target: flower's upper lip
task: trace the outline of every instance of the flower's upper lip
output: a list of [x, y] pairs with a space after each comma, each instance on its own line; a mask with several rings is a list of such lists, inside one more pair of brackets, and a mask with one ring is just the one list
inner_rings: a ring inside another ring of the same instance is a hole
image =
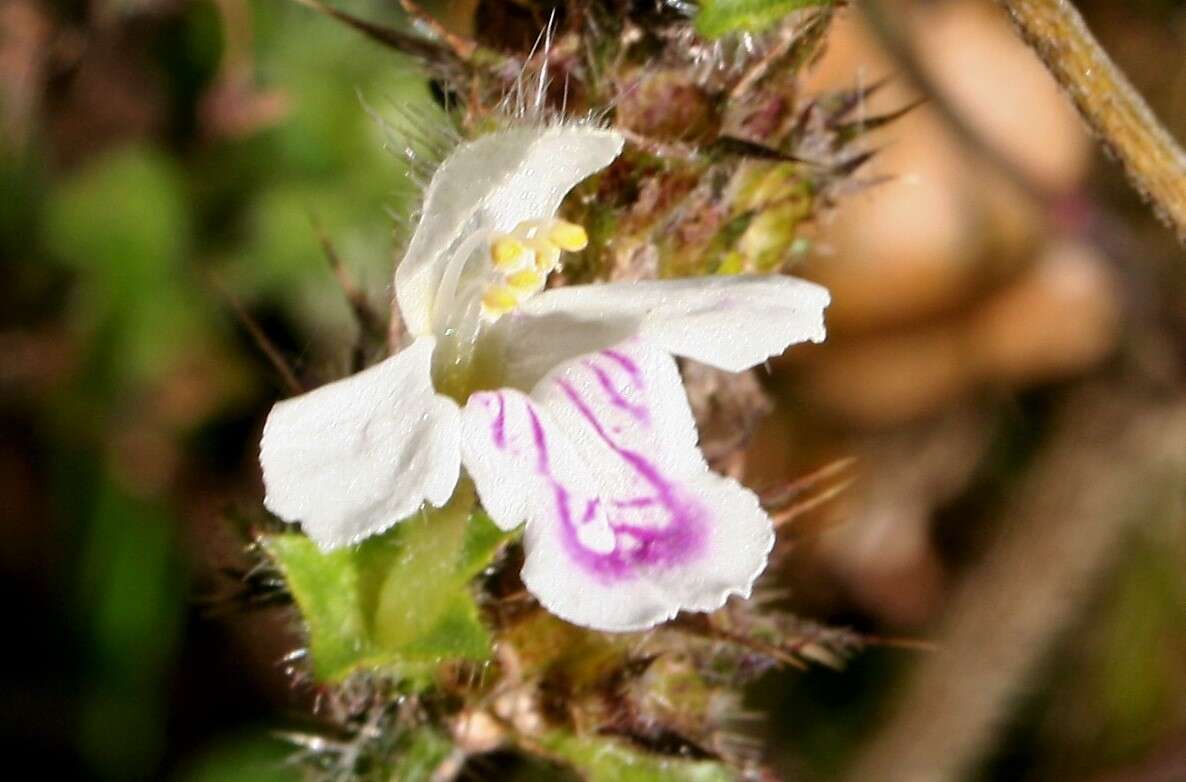
[[410, 333], [417, 336], [432, 332], [434, 304], [443, 277], [456, 252], [467, 247], [466, 236], [475, 233], [484, 237], [495, 231], [508, 232], [523, 220], [552, 217], [569, 191], [579, 182], [608, 165], [622, 151], [623, 139], [619, 133], [589, 123], [509, 129], [462, 144], [441, 164], [425, 192], [422, 217], [395, 274], [395, 291], [400, 310]]

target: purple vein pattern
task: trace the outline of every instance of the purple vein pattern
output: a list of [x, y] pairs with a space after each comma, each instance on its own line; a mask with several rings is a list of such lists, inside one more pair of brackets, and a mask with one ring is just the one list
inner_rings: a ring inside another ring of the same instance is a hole
[[[469, 400], [486, 409], [491, 445], [506, 457], [517, 473], [531, 472], [548, 501], [534, 503], [530, 522], [555, 524], [565, 552], [587, 573], [603, 583], [620, 582], [691, 562], [707, 553], [711, 521], [708, 510], [680, 480], [662, 468], [666, 436], [655, 423], [663, 418], [651, 408], [645, 373], [624, 348], [585, 356], [547, 380], [558, 392], [542, 411], [530, 398], [513, 391], [482, 392]], [[580, 431], [556, 425], [553, 421], [575, 422]], [[569, 411], [555, 411], [557, 403], [571, 406]]]

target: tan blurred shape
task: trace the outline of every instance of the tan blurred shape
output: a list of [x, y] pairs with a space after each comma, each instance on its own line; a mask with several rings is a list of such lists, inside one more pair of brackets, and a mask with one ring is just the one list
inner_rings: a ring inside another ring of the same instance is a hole
[[861, 427], [887, 427], [935, 414], [976, 389], [988, 386], [1018, 387], [1053, 380], [1087, 370], [1107, 356], [1117, 343], [1121, 313], [1115, 278], [1105, 259], [1090, 247], [1078, 243], [1062, 242], [1048, 246], [1022, 273], [951, 316], [877, 334], [841, 339], [803, 359], [801, 392], [815, 406]]
[[[929, 3], [881, 0], [887, 14], [903, 26], [912, 49], [936, 88], [929, 101], [873, 136], [880, 149], [868, 173], [889, 179], [841, 202], [818, 236], [818, 251], [802, 272], [828, 286], [833, 295], [827, 344], [791, 356], [789, 382], [802, 404], [801, 429], [818, 431], [831, 450], [812, 459], [858, 456], [862, 478], [843, 500], [828, 509], [827, 531], [818, 539], [818, 555], [844, 595], [889, 627], [919, 629], [934, 619], [944, 607], [948, 577], [932, 538], [934, 512], [966, 490], [991, 441], [994, 401], [1016, 390], [1085, 374], [1108, 358], [1119, 341], [1123, 314], [1117, 277], [1103, 253], [1081, 240], [1054, 236], [1045, 209], [969, 146], [934, 106], [940, 99], [987, 145], [1045, 194], [1072, 195], [1088, 173], [1091, 147], [1075, 114], [1037, 59], [1013, 34], [1004, 15], [988, 0]], [[889, 79], [864, 109], [870, 117], [907, 105], [920, 95], [855, 10], [841, 14], [808, 88], [823, 90]]]
[[[884, 146], [874, 161], [876, 172], [891, 179], [840, 203], [831, 222], [821, 228], [821, 250], [805, 271], [833, 291], [829, 344], [803, 357], [803, 389], [813, 404], [859, 426], [887, 426], [932, 415], [982, 385], [1022, 386], [1080, 372], [1099, 362], [1116, 343], [1120, 308], [1116, 284], [1104, 257], [1089, 246], [1070, 242], [1051, 243], [1041, 209], [969, 152], [933, 109], [925, 104], [879, 134]], [[907, 22], [917, 54], [952, 107], [990, 144], [1037, 182], [1055, 192], [1072, 192], [1086, 173], [1090, 148], [1076, 117], [1032, 53], [1015, 39], [1005, 19], [987, 0], [931, 4], [893, 3], [895, 14]], [[891, 77], [867, 110], [871, 115], [906, 104], [917, 97], [854, 12], [840, 18], [811, 87], [826, 90], [857, 77], [868, 82]]]

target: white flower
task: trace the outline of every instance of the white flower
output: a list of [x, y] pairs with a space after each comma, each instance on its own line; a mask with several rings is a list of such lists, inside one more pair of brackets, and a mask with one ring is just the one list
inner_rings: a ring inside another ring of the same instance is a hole
[[751, 491], [707, 469], [673, 354], [731, 371], [745, 370], [803, 340], [822, 341], [828, 293], [817, 285], [783, 276], [725, 277], [566, 287], [544, 291], [544, 277], [558, 265], [561, 250], [582, 250], [587, 240], [583, 228], [553, 218], [569, 189], [615, 160], [624, 141], [612, 130], [572, 124], [508, 130], [462, 144], [443, 162], [427, 188], [422, 218], [395, 276], [395, 293], [413, 342], [404, 351], [356, 375], [275, 405], [265, 427], [261, 448], [267, 507], [285, 520], [299, 523], [324, 550], [355, 543], [409, 517], [426, 502], [439, 507], [449, 499], [464, 464], [491, 519], [508, 531], [525, 522], [525, 586], [552, 612], [575, 623], [612, 632], [647, 628], [680, 612], [714, 610], [734, 594], [747, 596], [773, 545], [772, 523]]

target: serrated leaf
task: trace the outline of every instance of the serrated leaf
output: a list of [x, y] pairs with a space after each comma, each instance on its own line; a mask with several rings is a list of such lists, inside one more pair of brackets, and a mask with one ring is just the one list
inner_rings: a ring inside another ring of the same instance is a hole
[[569, 764], [588, 782], [736, 782], [737, 775], [721, 763], [713, 761], [695, 761], [661, 757], [643, 752], [618, 741], [602, 737], [583, 737], [565, 733], [553, 733], [544, 738], [540, 745], [555, 759]]
[[791, 12], [805, 7], [829, 5], [832, 0], [702, 0], [699, 10], [695, 18], [695, 26], [698, 33], [707, 38], [717, 38], [733, 32], [760, 32], [770, 27]]
[[316, 677], [334, 682], [361, 668], [382, 669], [413, 684], [426, 682], [439, 662], [458, 659], [481, 660], [489, 654], [490, 640], [470, 591], [469, 580], [486, 566], [497, 549], [509, 536], [496, 528], [474, 505], [472, 487], [462, 485], [450, 504], [440, 509], [429, 508], [354, 547], [323, 554], [309, 538], [293, 532], [267, 537], [262, 544], [282, 573], [305, 622]]

